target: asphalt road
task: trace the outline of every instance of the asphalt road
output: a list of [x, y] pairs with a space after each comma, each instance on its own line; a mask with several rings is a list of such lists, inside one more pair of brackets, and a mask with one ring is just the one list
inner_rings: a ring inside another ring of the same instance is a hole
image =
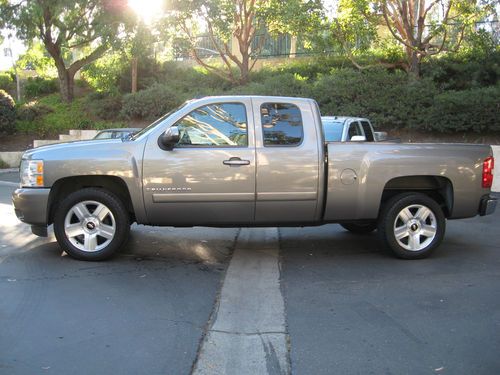
[[446, 237], [440, 248], [428, 259], [413, 261], [397, 260], [380, 251], [375, 234], [362, 236], [350, 234], [337, 225], [300, 229], [281, 229], [282, 286], [285, 298], [288, 329], [291, 340], [291, 367], [294, 374], [500, 374], [500, 210], [491, 216], [448, 222]]
[[[31, 235], [28, 226], [18, 223], [9, 204], [12, 186], [0, 186], [0, 374], [190, 374], [195, 368], [198, 373], [233, 373], [245, 361], [223, 358], [215, 365], [213, 357], [245, 350], [256, 369], [261, 359], [255, 347], [263, 344], [266, 356], [275, 355], [272, 363], [265, 357], [266, 373], [321, 374], [500, 374], [500, 242], [498, 238], [500, 211], [493, 216], [449, 222], [445, 241], [431, 259], [404, 262], [380, 251], [375, 235], [352, 235], [336, 225], [307, 228], [283, 228], [275, 233], [257, 229], [238, 235], [238, 229], [179, 229], [133, 226], [130, 242], [117, 257], [108, 262], [92, 263], [76, 261], [62, 255], [53, 237], [42, 239]], [[217, 346], [235, 342], [227, 351], [217, 351]]]
[[189, 374], [196, 358], [198, 349], [234, 244], [237, 229], [175, 229], [134, 226], [128, 246], [112, 261], [95, 263], [81, 262], [62, 255], [53, 238], [41, 239], [30, 234], [28, 226], [18, 223], [10, 209], [10, 192], [14, 189], [0, 186], [0, 305], [0, 374]]

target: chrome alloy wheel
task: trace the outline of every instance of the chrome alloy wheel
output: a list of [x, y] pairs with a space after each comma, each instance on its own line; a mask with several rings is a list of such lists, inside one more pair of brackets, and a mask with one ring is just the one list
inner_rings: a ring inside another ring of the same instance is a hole
[[418, 204], [414, 204], [406, 207], [400, 211], [395, 220], [393, 228], [395, 237], [399, 245], [405, 249], [411, 251], [419, 251], [425, 248], [433, 241], [436, 236], [437, 230], [437, 222], [435, 214], [426, 206]]
[[101, 250], [107, 246], [114, 238], [116, 231], [116, 221], [110, 209], [103, 204], [96, 201], [84, 201], [76, 204], [68, 211], [65, 217], [64, 228], [67, 239], [77, 248], [82, 251], [89, 252], [93, 252]]

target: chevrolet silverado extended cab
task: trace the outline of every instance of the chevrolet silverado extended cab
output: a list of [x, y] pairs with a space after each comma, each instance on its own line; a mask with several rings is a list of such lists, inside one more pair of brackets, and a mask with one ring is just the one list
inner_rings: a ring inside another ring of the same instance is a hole
[[13, 194], [15, 211], [20, 220], [31, 225], [34, 234], [47, 236], [47, 225], [53, 224], [58, 243], [70, 256], [85, 260], [100, 260], [112, 256], [127, 239], [131, 223], [162, 226], [234, 226], [303, 226], [339, 223], [352, 232], [361, 233], [377, 230], [383, 246], [402, 258], [413, 259], [428, 256], [443, 241], [446, 220], [492, 214], [498, 201], [490, 194], [493, 177], [493, 159], [491, 147], [483, 145], [439, 144], [401, 144], [378, 142], [325, 142], [318, 105], [313, 99], [251, 96], [205, 97], [189, 101], [128, 139], [86, 141], [48, 146], [26, 151], [20, 165], [21, 185]]

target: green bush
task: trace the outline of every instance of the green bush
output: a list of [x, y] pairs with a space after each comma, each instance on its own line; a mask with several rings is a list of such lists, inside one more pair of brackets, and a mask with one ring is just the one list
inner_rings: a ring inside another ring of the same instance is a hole
[[3, 132], [9, 134], [15, 132], [15, 124], [16, 112], [15, 103], [11, 96], [4, 90], [0, 90], [0, 133]]
[[389, 72], [385, 70], [379, 70], [355, 71], [351, 69], [335, 69], [328, 75], [321, 76], [315, 83], [312, 90], [312, 97], [317, 100], [324, 115], [337, 115], [367, 117], [371, 119], [377, 127], [385, 129], [411, 127], [418, 128], [421, 124], [420, 113], [432, 106], [432, 99], [436, 93], [436, 89], [432, 82], [424, 79], [417, 81], [410, 81], [404, 72]]
[[92, 93], [87, 96], [85, 102], [85, 106], [92, 115], [100, 119], [105, 120], [111, 120], [116, 118], [120, 112], [122, 108], [122, 96], [118, 94], [113, 93], [95, 92], [97, 93]]
[[234, 88], [229, 91], [231, 94], [250, 95], [264, 95], [279, 96], [302, 97], [307, 97], [311, 95], [310, 86], [306, 79], [297, 74], [287, 73], [276, 73], [264, 81], [262, 82], [253, 82], [244, 86]]
[[466, 90], [474, 88], [489, 86], [498, 84], [500, 75], [500, 50], [483, 55], [467, 54], [445, 56], [441, 58], [436, 58], [422, 64], [422, 76], [432, 79], [441, 89], [448, 90]]
[[9, 92], [13, 90], [15, 90], [15, 83], [13, 78], [11, 74], [6, 72], [0, 72], [0, 89]]
[[17, 107], [17, 119], [24, 121], [34, 121], [53, 111], [51, 108], [46, 105], [34, 101], [27, 103], [23, 104]]
[[125, 118], [132, 119], [154, 119], [159, 117], [181, 104], [184, 99], [174, 90], [168, 86], [165, 85], [155, 84], [148, 89], [125, 95], [123, 99], [123, 105], [121, 113]]
[[442, 132], [464, 132], [468, 131], [481, 132], [496, 132], [500, 131], [500, 120], [499, 116], [500, 112], [500, 86], [489, 87], [460, 91], [450, 91], [439, 94], [434, 99], [434, 104], [424, 118], [425, 122], [424, 129]]
[[45, 95], [57, 92], [59, 89], [58, 79], [54, 79], [37, 77], [29, 77], [25, 83], [23, 88], [24, 90], [24, 96], [29, 99], [36, 98]]

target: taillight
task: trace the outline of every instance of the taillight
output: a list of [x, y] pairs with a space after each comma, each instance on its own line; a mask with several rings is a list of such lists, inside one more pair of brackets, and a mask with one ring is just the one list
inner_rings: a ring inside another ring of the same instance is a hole
[[485, 188], [490, 188], [492, 187], [493, 179], [494, 159], [493, 157], [489, 157], [484, 160], [483, 164], [482, 181], [482, 187]]

